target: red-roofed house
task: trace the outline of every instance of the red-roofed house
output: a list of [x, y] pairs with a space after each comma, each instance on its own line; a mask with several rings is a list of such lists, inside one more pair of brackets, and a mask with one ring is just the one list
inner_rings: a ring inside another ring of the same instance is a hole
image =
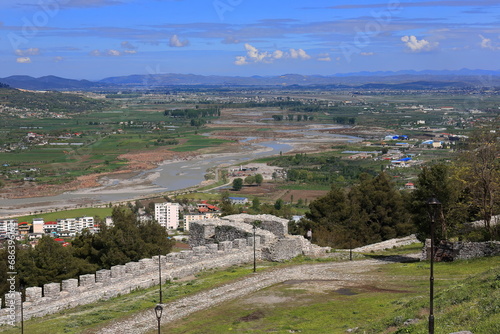
[[206, 199], [202, 201], [196, 206], [198, 206], [198, 210], [200, 213], [211, 212], [216, 212], [221, 210], [216, 206], [208, 203], [207, 203]]
[[57, 222], [53, 221], [48, 221], [50, 222], [45, 222], [43, 228], [45, 234], [57, 233]]
[[413, 183], [409, 182], [405, 184], [405, 189], [415, 189], [415, 185]]
[[27, 222], [22, 222], [18, 224], [18, 228], [20, 236], [21, 235], [25, 235], [29, 233], [31, 228], [31, 225]]

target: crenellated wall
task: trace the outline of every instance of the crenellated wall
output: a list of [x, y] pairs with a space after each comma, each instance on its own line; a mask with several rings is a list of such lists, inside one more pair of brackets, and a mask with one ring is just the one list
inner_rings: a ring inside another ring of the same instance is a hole
[[[24, 319], [45, 316], [69, 308], [111, 298], [128, 293], [139, 288], [148, 288], [159, 284], [159, 271], [158, 256], [155, 257], [112, 267], [110, 270], [104, 269], [98, 271], [94, 274], [80, 275], [78, 279], [72, 279], [64, 280], [60, 283], [52, 283], [46, 284], [41, 287], [30, 287], [26, 289], [25, 298], [23, 305]], [[242, 239], [195, 247], [191, 250], [182, 251], [178, 253], [171, 253], [161, 257], [162, 283], [168, 281], [193, 275], [207, 269], [228, 267], [253, 261], [253, 238], [250, 240]], [[0, 324], [7, 324], [20, 321], [20, 293], [4, 295], [7, 307], [0, 309]], [[260, 239], [257, 235], [256, 240], [257, 251], [256, 256], [258, 260], [261, 256]]]
[[[192, 223], [191, 228], [190, 242], [192, 249], [128, 263], [97, 271], [95, 274], [80, 275], [78, 279], [68, 279], [58, 283], [51, 283], [38, 287], [30, 287], [26, 289], [23, 307], [25, 320], [50, 314], [69, 308], [87, 304], [129, 293], [133, 290], [152, 287], [159, 284], [159, 260], [162, 268], [161, 278], [163, 283], [193, 275], [207, 269], [222, 268], [252, 262], [254, 255], [254, 241], [255, 239], [256, 258], [277, 261], [290, 259], [300, 254], [319, 255], [329, 250], [312, 244], [301, 236], [291, 236], [287, 234], [287, 220], [269, 215], [234, 215], [225, 218]], [[21, 300], [20, 293], [5, 294], [6, 307], [0, 310], [0, 324], [11, 324], [20, 321]], [[254, 229], [251, 223], [256, 220], [262, 221], [261, 228]]]

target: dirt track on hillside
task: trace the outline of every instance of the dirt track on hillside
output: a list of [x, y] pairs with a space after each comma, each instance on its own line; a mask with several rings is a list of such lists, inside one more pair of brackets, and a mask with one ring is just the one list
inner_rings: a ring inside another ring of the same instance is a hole
[[[276, 269], [254, 274], [234, 282], [162, 305], [163, 309], [161, 323], [165, 324], [185, 317], [195, 312], [210, 308], [227, 301], [237, 299], [270, 286], [287, 281], [298, 281], [305, 282], [321, 280], [332, 282], [328, 289], [332, 289], [332, 284], [339, 289], [352, 286], [364, 285], [378, 279], [371, 274], [377, 267], [390, 262], [397, 262], [409, 258], [393, 258], [388, 261], [378, 260], [365, 260], [349, 262], [338, 262], [304, 265]], [[156, 321], [154, 310], [148, 310], [136, 314], [124, 320], [116, 321], [97, 331], [91, 332], [100, 334], [109, 333], [134, 334], [145, 333], [156, 328]]]

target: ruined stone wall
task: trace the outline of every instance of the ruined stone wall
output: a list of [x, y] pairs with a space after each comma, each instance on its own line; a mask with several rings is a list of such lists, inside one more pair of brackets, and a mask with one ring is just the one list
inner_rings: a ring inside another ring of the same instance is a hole
[[[301, 236], [290, 236], [287, 232], [287, 220], [269, 215], [232, 215], [224, 218], [193, 222], [190, 227], [190, 244], [192, 249], [166, 255], [115, 266], [98, 271], [94, 274], [82, 275], [77, 279], [70, 279], [57, 283], [46, 284], [42, 287], [30, 287], [26, 289], [26, 300], [23, 304], [25, 320], [50, 314], [69, 308], [111, 298], [128, 293], [134, 290], [152, 287], [159, 284], [158, 265], [160, 260], [162, 271], [162, 284], [169, 280], [190, 276], [207, 269], [228, 267], [234, 265], [252, 262], [254, 254], [254, 240], [257, 259], [264, 259], [274, 261], [282, 261], [290, 259], [300, 254], [311, 255], [318, 255], [329, 250], [312, 244]], [[0, 310], [0, 323], [11, 323], [11, 314], [16, 322], [20, 321], [21, 298], [18, 292], [5, 296], [6, 305], [13, 305]], [[251, 224], [256, 220], [260, 220], [263, 228], [254, 228]]]
[[218, 242], [225, 241], [230, 241], [242, 238], [246, 238], [252, 236], [252, 233], [245, 231], [240, 230], [235, 227], [222, 225], [223, 226], [217, 226], [215, 229], [215, 234], [214, 236], [215, 242], [220, 243]]
[[[60, 283], [52, 283], [46, 284], [42, 287], [30, 287], [26, 289], [26, 299], [23, 303], [24, 319], [43, 316], [70, 308], [95, 302], [99, 300], [104, 300], [132, 292], [134, 290], [152, 287], [159, 284], [158, 256], [155, 257], [112, 267], [108, 270], [104, 269], [98, 271], [94, 274], [80, 275], [78, 279], [72, 279], [64, 280]], [[222, 268], [245, 263], [253, 262], [253, 237], [246, 239], [238, 239], [231, 241], [223, 241], [217, 244], [209, 244], [205, 246], [199, 246], [177, 253], [171, 253], [160, 257], [162, 272], [162, 283], [168, 281], [193, 275], [207, 269]], [[0, 309], [0, 324], [7, 324], [20, 321], [21, 300], [20, 293], [4, 295], [7, 307]], [[255, 237], [257, 251], [256, 255], [257, 259], [261, 260], [261, 240], [259, 236]], [[9, 304], [14, 306], [9, 308]]]
[[285, 238], [288, 234], [288, 220], [271, 215], [267, 214], [256, 215], [244, 214], [236, 214], [223, 217], [221, 219], [233, 222], [242, 222], [250, 225], [257, 221], [260, 222], [259, 228], [270, 232], [274, 235], [279, 238]]
[[[237, 239], [253, 237], [253, 226], [249, 224], [245, 223], [241, 220], [237, 221], [224, 219], [213, 219], [201, 221], [193, 222], [192, 221], [191, 226], [189, 242], [190, 246], [194, 247], [214, 243], [219, 243], [223, 241], [232, 241]], [[259, 228], [258, 227], [255, 231], [256, 236], [260, 237], [263, 243], [271, 243], [277, 238], [273, 233]]]
[[289, 238], [285, 239], [279, 239], [275, 242], [262, 248], [262, 257], [267, 260], [272, 261], [280, 262], [285, 261], [302, 254], [302, 245], [298, 238]]
[[[218, 219], [194, 222], [192, 224], [193, 228], [190, 232], [190, 245], [193, 247], [208, 244], [212, 242], [217, 243], [230, 240], [236, 240], [239, 238], [245, 238], [252, 240], [254, 231], [265, 246], [262, 249], [262, 255], [263, 259], [271, 261], [283, 261], [288, 260], [302, 254], [310, 256], [319, 256], [326, 253], [330, 248], [320, 247], [311, 243], [301, 236], [296, 236], [288, 235], [288, 220], [270, 215], [257, 215], [239, 214], [228, 216]], [[254, 228], [254, 221], [260, 221], [259, 228]]]
[[[440, 241], [435, 247], [435, 261], [450, 261], [462, 259], [471, 259], [475, 258], [500, 255], [500, 241], [484, 242], [450, 242]], [[429, 260], [430, 258], [430, 239], [427, 239], [422, 252], [422, 259]]]

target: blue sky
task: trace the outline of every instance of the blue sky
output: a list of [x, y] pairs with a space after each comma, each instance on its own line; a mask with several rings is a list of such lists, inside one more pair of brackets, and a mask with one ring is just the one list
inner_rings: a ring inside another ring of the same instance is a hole
[[500, 2], [496, 0], [350, 0], [329, 1], [323, 0], [58, 0], [14, 0], [0, 2], [0, 77], [12, 75], [29, 75], [33, 76], [54, 75], [70, 78], [95, 80], [107, 77], [133, 74], [184, 73], [240, 76], [263, 75], [278, 75], [287, 73], [332, 75], [338, 73], [369, 71], [482, 69], [499, 70], [500, 48]]

